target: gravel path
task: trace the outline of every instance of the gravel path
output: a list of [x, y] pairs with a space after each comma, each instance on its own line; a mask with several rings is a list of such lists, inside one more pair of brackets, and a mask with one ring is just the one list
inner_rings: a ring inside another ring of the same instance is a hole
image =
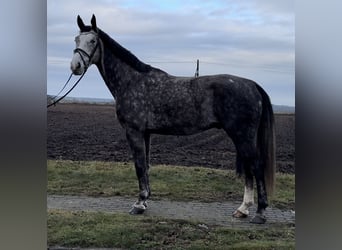
[[[255, 225], [249, 223], [249, 218], [243, 219], [237, 219], [230, 216], [239, 205], [239, 203], [231, 202], [213, 202], [209, 203], [195, 202], [184, 202], [164, 200], [149, 200], [147, 209], [143, 216], [154, 216], [172, 219], [181, 219], [197, 221], [206, 225], [217, 225], [234, 228], [264, 228], [276, 223], [280, 223], [295, 224], [295, 215], [293, 211], [284, 211], [271, 207], [266, 210], [267, 222], [263, 225]], [[102, 197], [98, 198], [83, 196], [72, 196], [50, 195], [47, 198], [47, 203], [48, 209], [58, 209], [76, 211], [87, 211], [113, 213], [128, 213], [131, 206], [136, 200], [135, 198], [117, 197]], [[256, 205], [251, 208], [250, 215], [251, 216], [255, 215]]]

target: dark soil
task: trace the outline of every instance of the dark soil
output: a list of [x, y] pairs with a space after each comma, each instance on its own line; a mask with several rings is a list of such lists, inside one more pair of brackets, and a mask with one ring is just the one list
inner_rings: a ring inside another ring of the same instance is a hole
[[[47, 155], [48, 159], [80, 160], [117, 161], [124, 162], [132, 160], [127, 141], [126, 140], [124, 131], [116, 119], [115, 107], [111, 105], [67, 104], [58, 104], [57, 106], [49, 108], [47, 114]], [[151, 164], [167, 164], [189, 166], [200, 166], [224, 169], [235, 169], [235, 148], [231, 140], [223, 130], [216, 129], [212, 129], [195, 135], [187, 136], [174, 136], [152, 135], [151, 146]], [[276, 140], [277, 148], [276, 152], [277, 166], [277, 172], [294, 173], [295, 169], [295, 114], [275, 114], [276, 130]]]

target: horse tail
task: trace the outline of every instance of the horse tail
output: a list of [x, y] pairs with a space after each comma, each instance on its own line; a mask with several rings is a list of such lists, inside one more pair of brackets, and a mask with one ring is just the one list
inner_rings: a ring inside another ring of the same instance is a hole
[[272, 196], [275, 188], [275, 139], [274, 120], [274, 116], [272, 107], [270, 99], [267, 94], [260, 86], [256, 85], [258, 90], [262, 97], [262, 113], [260, 122], [258, 130], [258, 146], [260, 155], [261, 165], [263, 167], [264, 173], [266, 190], [268, 195]]

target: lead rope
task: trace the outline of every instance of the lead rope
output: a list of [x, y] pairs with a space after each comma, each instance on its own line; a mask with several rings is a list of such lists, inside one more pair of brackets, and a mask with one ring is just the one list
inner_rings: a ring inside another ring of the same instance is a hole
[[57, 94], [53, 97], [50, 99], [53, 101], [58, 97], [65, 88], [69, 82], [73, 74], [74, 73], [71, 73], [67, 81], [64, 85], [62, 89], [57, 93], [59, 94]]
[[[72, 87], [70, 90], [61, 97], [56, 100], [52, 103], [48, 105], [47, 104], [47, 108], [56, 104], [67, 96], [76, 86], [83, 77], [87, 70], [85, 70], [82, 74], [81, 76]], [[72, 74], [71, 72], [71, 76], [69, 78], [67, 82], [71, 79]], [[59, 95], [57, 95], [52, 99], [54, 99]], [[64, 87], [62, 88], [64, 89], [67, 83], [66, 83]]]
[[[51, 106], [56, 104], [68, 95], [76, 86], [83, 77], [87, 70], [90, 65], [87, 65], [83, 57], [82, 53], [88, 57], [88, 61], [90, 62], [96, 51], [97, 47], [98, 47], [100, 42], [99, 43], [99, 39], [91, 54], [89, 55], [87, 52], [80, 48], [76, 48], [74, 51], [74, 53], [79, 53], [84, 65], [84, 71], [81, 76], [68, 92], [58, 99], [56, 100], [52, 103], [48, 105], [47, 106], [48, 109]], [[72, 72], [69, 78], [65, 84], [60, 92], [54, 97], [51, 99], [53, 100], [62, 92], [68, 83], [71, 78], [73, 73]], [[101, 47], [100, 45], [100, 49], [101, 51]]]

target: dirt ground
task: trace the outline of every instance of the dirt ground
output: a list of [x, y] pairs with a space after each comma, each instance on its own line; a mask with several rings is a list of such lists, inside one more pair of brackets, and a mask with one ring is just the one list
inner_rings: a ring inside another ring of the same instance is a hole
[[[47, 159], [81, 160], [118, 161], [124, 162], [132, 160], [128, 145], [126, 140], [124, 131], [116, 119], [115, 108], [113, 105], [67, 104], [59, 104], [48, 109], [47, 116]], [[174, 136], [152, 135], [151, 146], [151, 164], [167, 164], [189, 166], [200, 166], [224, 169], [235, 169], [235, 148], [231, 140], [223, 130], [216, 129], [212, 129], [195, 135], [187, 136]], [[295, 114], [276, 114], [275, 118], [276, 126], [276, 141], [277, 147], [276, 151], [277, 171], [288, 173], [295, 173]]]

